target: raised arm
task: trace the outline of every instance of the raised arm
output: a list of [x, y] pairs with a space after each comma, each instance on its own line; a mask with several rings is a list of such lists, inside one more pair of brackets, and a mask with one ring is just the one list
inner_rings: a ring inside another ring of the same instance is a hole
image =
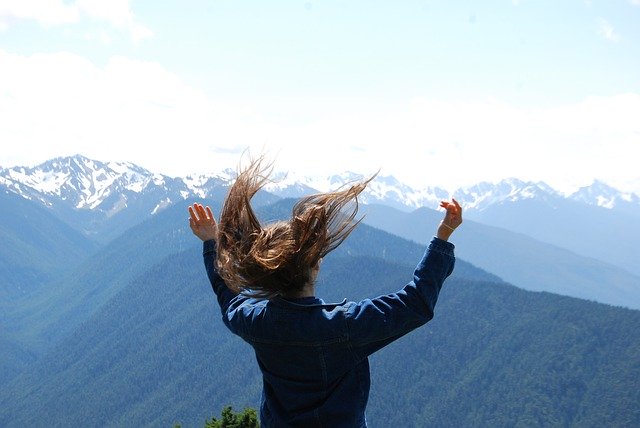
[[434, 316], [434, 309], [442, 286], [446, 278], [452, 273], [455, 262], [453, 243], [445, 242], [462, 222], [462, 209], [456, 200], [450, 202], [443, 201], [440, 206], [446, 209], [445, 217], [438, 227], [437, 232], [415, 270], [413, 280], [397, 292], [371, 299], [366, 299], [350, 307], [347, 314], [351, 342], [358, 348], [362, 357], [369, 355], [414, 329], [428, 322]]
[[203, 255], [206, 271], [213, 290], [217, 297], [222, 313], [225, 313], [231, 301], [236, 295], [226, 285], [217, 270], [215, 263], [216, 256], [217, 224], [210, 207], [204, 207], [200, 204], [195, 204], [188, 208], [190, 216], [189, 222], [192, 232], [203, 241]]

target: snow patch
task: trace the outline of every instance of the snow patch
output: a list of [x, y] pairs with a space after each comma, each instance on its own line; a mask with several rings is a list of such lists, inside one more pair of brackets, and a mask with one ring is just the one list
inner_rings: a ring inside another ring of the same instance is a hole
[[171, 200], [168, 196], [167, 198], [162, 199], [151, 212], [151, 215], [155, 215], [158, 212], [170, 205], [171, 205]]
[[165, 178], [163, 175], [159, 174], [154, 174], [152, 177], [152, 181], [155, 185], [160, 186], [164, 185], [165, 183]]
[[610, 209], [614, 208], [615, 204], [615, 202], [614, 198], [608, 198], [604, 196], [600, 195], [596, 197], [597, 204], [598, 206]]

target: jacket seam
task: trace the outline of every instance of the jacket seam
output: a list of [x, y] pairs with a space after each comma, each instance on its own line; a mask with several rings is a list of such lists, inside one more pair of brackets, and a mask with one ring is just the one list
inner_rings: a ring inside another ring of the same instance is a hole
[[349, 342], [349, 338], [341, 338], [331, 339], [319, 342], [304, 342], [284, 340], [272, 340], [256, 338], [247, 334], [243, 334], [242, 337], [246, 340], [253, 343], [269, 344], [274, 345], [288, 345], [308, 347], [316, 347], [330, 345], [340, 343], [345, 343]]

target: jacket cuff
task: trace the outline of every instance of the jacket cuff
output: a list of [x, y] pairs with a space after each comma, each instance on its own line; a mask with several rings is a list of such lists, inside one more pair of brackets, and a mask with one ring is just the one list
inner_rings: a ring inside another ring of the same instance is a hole
[[216, 241], [214, 240], [208, 240], [203, 242], [203, 255], [206, 255], [211, 254], [216, 252]]
[[436, 237], [433, 237], [429, 245], [428, 249], [432, 251], [436, 251], [447, 255], [454, 256], [454, 250], [455, 246], [451, 242], [440, 239]]

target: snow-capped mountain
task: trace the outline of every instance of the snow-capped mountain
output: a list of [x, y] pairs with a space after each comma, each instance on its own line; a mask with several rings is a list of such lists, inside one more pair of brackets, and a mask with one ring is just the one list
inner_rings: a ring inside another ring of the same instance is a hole
[[161, 175], [151, 173], [135, 165], [128, 163], [104, 163], [79, 156], [64, 158], [57, 158], [32, 168], [19, 167], [3, 170], [1, 179], [6, 186], [28, 199], [36, 199], [50, 206], [62, 200], [78, 209], [96, 209], [115, 194], [122, 203], [113, 205], [109, 211], [126, 208], [127, 192], [139, 193], [150, 186], [163, 186], [167, 178]]
[[592, 185], [583, 187], [569, 196], [569, 198], [586, 204], [598, 206], [606, 208], [611, 208], [629, 205], [640, 205], [640, 197], [634, 193], [622, 192], [600, 181], [596, 180]]
[[[112, 235], [136, 221], [149, 217], [168, 206], [190, 198], [208, 199], [213, 198], [222, 199], [228, 185], [234, 177], [233, 171], [228, 169], [215, 173], [174, 178], [152, 172], [129, 162], [102, 162], [77, 155], [71, 157], [55, 158], [34, 167], [17, 167], [0, 169], [0, 186], [31, 200], [38, 201], [66, 219], [78, 225], [79, 229], [88, 234], [98, 233], [105, 219], [128, 218], [107, 235]], [[361, 197], [362, 203], [387, 205], [406, 212], [421, 207], [437, 208], [440, 200], [455, 196], [463, 205], [468, 213], [478, 213], [501, 204], [532, 200], [554, 206], [566, 200], [612, 209], [624, 206], [625, 210], [640, 213], [640, 199], [637, 195], [620, 192], [598, 181], [568, 196], [564, 195], [542, 182], [527, 182], [511, 178], [495, 183], [484, 182], [450, 192], [438, 187], [413, 188], [390, 176], [377, 176], [369, 185]], [[321, 177], [310, 177], [276, 172], [265, 190], [278, 197], [298, 197], [320, 191], [334, 190], [340, 187], [367, 178], [353, 171]]]
[[[436, 187], [427, 187], [423, 189], [415, 189], [400, 182], [392, 176], [384, 176], [378, 175], [369, 184], [360, 198], [361, 202], [365, 204], [381, 204], [390, 206], [403, 211], [409, 211], [423, 206], [436, 207], [440, 200], [450, 197], [446, 190]], [[343, 186], [370, 178], [360, 174], [348, 171], [343, 173], [321, 177], [310, 177], [279, 173], [274, 175], [273, 181], [266, 186], [266, 190], [280, 197], [298, 197], [317, 192], [324, 192], [338, 189]]]
[[[115, 236], [137, 221], [141, 221], [168, 206], [190, 197], [206, 197], [217, 191], [229, 181], [229, 176], [220, 176], [173, 178], [165, 175], [153, 173], [132, 163], [124, 162], [101, 162], [78, 155], [70, 157], [56, 158], [33, 167], [17, 167], [0, 169], [0, 185], [30, 200], [37, 201], [50, 208], [60, 217], [88, 235], [96, 235], [105, 234], [105, 239]], [[105, 220], [120, 219], [114, 223]]]
[[526, 182], [514, 178], [510, 178], [501, 181], [495, 184], [484, 182], [471, 186], [461, 188], [455, 191], [454, 195], [459, 202], [464, 206], [466, 211], [481, 211], [493, 205], [530, 199], [534, 199], [550, 203], [558, 199], [564, 199], [563, 195], [543, 182]]
[[164, 196], [151, 211], [161, 209], [161, 204], [169, 204], [178, 200], [194, 196], [205, 197], [214, 189], [229, 182], [230, 175], [190, 176], [182, 178], [173, 178], [165, 175], [153, 173], [132, 163], [124, 162], [101, 162], [78, 155], [72, 157], [56, 158], [34, 167], [17, 167], [0, 170], [0, 184], [28, 199], [37, 200], [48, 206], [65, 204], [78, 210], [90, 210], [103, 212], [112, 215], [125, 208], [142, 195], [150, 193], [165, 192]]
[[[417, 189], [400, 182], [392, 176], [377, 176], [367, 187], [360, 198], [364, 204], [378, 204], [387, 205], [403, 211], [410, 211], [422, 207], [436, 208], [441, 200], [455, 197], [465, 208], [467, 212], [479, 212], [495, 205], [526, 200], [535, 200], [555, 207], [560, 201], [571, 200], [585, 204], [610, 209], [630, 206], [640, 212], [640, 197], [632, 193], [623, 193], [597, 180], [591, 186], [583, 187], [573, 194], [565, 195], [543, 182], [524, 181], [514, 178], [504, 179], [497, 183], [483, 182], [471, 186], [463, 187], [451, 192], [439, 187], [426, 187]], [[274, 180], [265, 187], [268, 191], [280, 197], [299, 197], [313, 192], [334, 190], [346, 184], [366, 179], [363, 175], [350, 172], [321, 177], [308, 177], [282, 173], [274, 175]]]

